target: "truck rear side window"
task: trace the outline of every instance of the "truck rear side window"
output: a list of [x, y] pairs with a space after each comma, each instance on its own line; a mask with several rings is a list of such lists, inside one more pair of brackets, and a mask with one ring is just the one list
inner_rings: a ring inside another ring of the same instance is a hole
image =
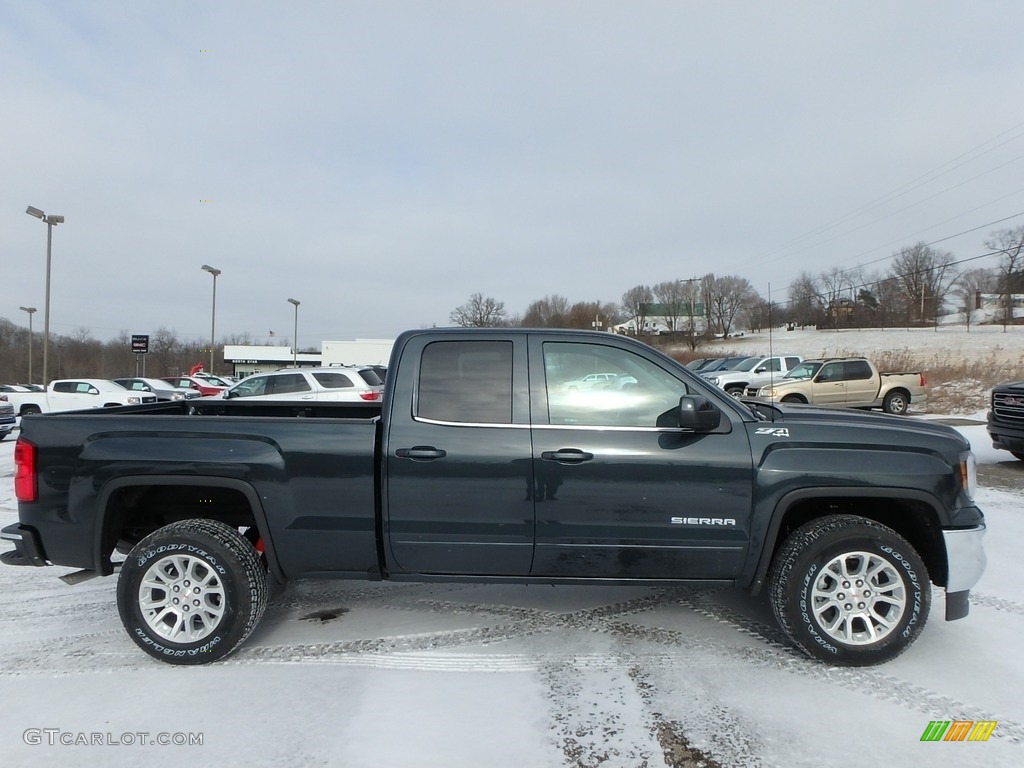
[[443, 341], [429, 343], [424, 349], [421, 360], [418, 392], [417, 417], [449, 422], [510, 424], [512, 420], [512, 396], [513, 344], [508, 341]]

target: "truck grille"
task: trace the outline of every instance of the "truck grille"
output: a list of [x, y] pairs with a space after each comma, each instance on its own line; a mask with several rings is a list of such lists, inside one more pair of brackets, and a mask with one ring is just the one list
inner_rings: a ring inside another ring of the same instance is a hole
[[0, 404], [0, 416], [5, 417], [9, 417], [14, 416], [14, 408], [13, 404], [9, 403]]
[[992, 396], [992, 409], [997, 419], [1016, 421], [1024, 421], [1024, 392], [1018, 394], [1003, 392], [995, 392]]
[[746, 388], [745, 393], [746, 397], [757, 397], [760, 387], [752, 386]]

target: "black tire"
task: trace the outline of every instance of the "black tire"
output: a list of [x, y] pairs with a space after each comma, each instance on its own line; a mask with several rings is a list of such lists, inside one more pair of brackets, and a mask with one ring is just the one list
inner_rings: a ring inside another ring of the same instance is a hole
[[883, 401], [883, 411], [890, 414], [898, 415], [902, 415], [906, 414], [909, 406], [909, 396], [901, 390], [895, 390], [887, 393]]
[[186, 665], [209, 663], [226, 657], [245, 640], [261, 619], [266, 607], [268, 590], [266, 572], [253, 546], [237, 530], [215, 520], [191, 519], [169, 524], [147, 536], [134, 547], [122, 566], [117, 587], [117, 602], [122, 623], [132, 640], [150, 655], [168, 663]]
[[33, 405], [25, 405], [21, 410], [19, 415], [23, 416], [32, 415], [36, 415], [41, 413], [41, 409], [37, 406]]
[[742, 397], [744, 392], [744, 387], [740, 386], [733, 386], [725, 388], [725, 392], [731, 396], [738, 399]]
[[797, 404], [806, 404], [807, 402], [802, 396], [796, 395], [786, 395], [780, 401], [784, 403]]
[[[835, 665], [860, 666], [886, 662], [904, 652], [916, 639], [926, 622], [930, 606], [931, 588], [926, 566], [911, 545], [893, 530], [877, 522], [852, 515], [833, 515], [808, 522], [792, 533], [776, 554], [769, 575], [770, 601], [781, 628], [799, 648], [812, 657]], [[870, 579], [857, 580], [858, 573], [849, 574], [850, 570], [875, 570]], [[842, 580], [844, 570], [850, 581]]]

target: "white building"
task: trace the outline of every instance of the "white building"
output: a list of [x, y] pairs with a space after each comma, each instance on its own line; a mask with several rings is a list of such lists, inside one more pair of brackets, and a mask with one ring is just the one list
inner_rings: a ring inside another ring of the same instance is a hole
[[[357, 339], [350, 341], [323, 341], [321, 347], [321, 353], [298, 353], [294, 358], [297, 367], [311, 367], [333, 365], [388, 365], [394, 340], [376, 339]], [[224, 345], [224, 362], [232, 366], [232, 376], [240, 377], [293, 366], [293, 353], [291, 347], [266, 345]]]

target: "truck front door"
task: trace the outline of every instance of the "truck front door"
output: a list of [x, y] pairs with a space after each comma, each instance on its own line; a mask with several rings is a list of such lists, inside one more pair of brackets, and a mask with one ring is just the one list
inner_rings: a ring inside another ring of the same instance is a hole
[[510, 338], [499, 333], [492, 338], [478, 334], [444, 337], [414, 336], [405, 345], [388, 406], [388, 432], [382, 445], [384, 473], [384, 531], [392, 571], [429, 574], [529, 575], [534, 543], [533, 475], [526, 375], [526, 335]]
[[[702, 435], [680, 429], [677, 415], [680, 396], [693, 393], [685, 381], [665, 365], [617, 342], [566, 341], [531, 333], [530, 349], [533, 425], [534, 499], [537, 521], [537, 541], [532, 572], [535, 576], [657, 579], [728, 578], [736, 576], [747, 552], [753, 476], [751, 453], [746, 431], [731, 410], [724, 411], [720, 430]], [[592, 370], [618, 373], [605, 387], [582, 390], [569, 385]]]
[[835, 361], [824, 364], [815, 377], [811, 385], [811, 402], [816, 405], [844, 405], [847, 399], [846, 388], [845, 370], [843, 361]]

